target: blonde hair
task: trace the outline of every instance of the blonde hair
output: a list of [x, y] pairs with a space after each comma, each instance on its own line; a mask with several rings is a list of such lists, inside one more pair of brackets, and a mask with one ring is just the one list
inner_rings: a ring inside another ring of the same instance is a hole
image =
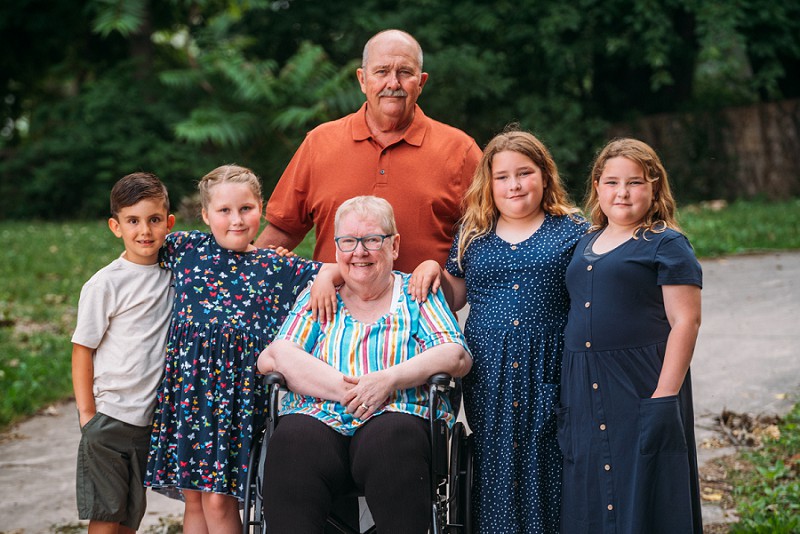
[[457, 252], [457, 261], [460, 268], [466, 250], [474, 240], [490, 232], [496, 224], [499, 213], [493, 198], [492, 187], [492, 164], [494, 156], [501, 152], [508, 151], [517, 152], [531, 159], [541, 170], [543, 183], [543, 193], [541, 209], [552, 216], [574, 215], [579, 212], [570, 199], [563, 185], [555, 162], [545, 145], [531, 133], [514, 129], [512, 125], [493, 138], [487, 145], [463, 201], [464, 214], [461, 220], [460, 236]]
[[349, 199], [341, 204], [335, 213], [334, 226], [334, 233], [338, 235], [338, 228], [341, 219], [348, 214], [353, 213], [365, 219], [375, 219], [386, 234], [397, 235], [397, 228], [392, 206], [389, 202], [380, 197], [364, 195]]
[[651, 185], [653, 192], [653, 202], [641, 223], [634, 232], [634, 239], [641, 235], [646, 238], [646, 232], [660, 233], [669, 228], [681, 232], [675, 217], [676, 204], [669, 185], [667, 173], [660, 159], [654, 149], [640, 140], [629, 138], [618, 138], [609, 142], [599, 153], [594, 162], [587, 186], [585, 211], [592, 225], [589, 231], [596, 231], [608, 226], [608, 218], [601, 208], [596, 187], [608, 160], [617, 157], [623, 157], [632, 161], [642, 168], [645, 180]]
[[198, 184], [202, 209], [207, 210], [211, 197], [211, 189], [216, 186], [223, 183], [230, 183], [247, 184], [261, 205], [262, 203], [262, 192], [260, 179], [250, 169], [231, 164], [218, 167], [209, 172], [202, 178]]

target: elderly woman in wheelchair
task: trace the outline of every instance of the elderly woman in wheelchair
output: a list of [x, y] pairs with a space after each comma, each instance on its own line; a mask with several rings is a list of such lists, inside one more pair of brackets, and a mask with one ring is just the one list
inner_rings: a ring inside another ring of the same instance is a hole
[[[440, 372], [461, 378], [473, 364], [456, 321], [440, 292], [423, 303], [412, 301], [406, 290], [410, 276], [391, 270], [400, 245], [391, 205], [381, 198], [365, 196], [347, 200], [337, 211], [335, 221], [337, 261], [344, 283], [337, 289], [335, 310], [324, 320], [313, 320], [309, 305], [309, 292], [301, 295], [274, 342], [261, 354], [258, 364], [262, 373], [277, 371], [284, 375], [288, 390], [280, 412], [280, 422], [269, 441], [264, 470], [264, 513], [269, 534], [294, 533], [322, 533], [335, 497], [356, 491], [365, 497], [379, 533], [427, 533], [431, 523], [431, 439], [429, 431], [428, 377]], [[452, 424], [454, 416], [446, 398], [439, 406], [437, 415]]]

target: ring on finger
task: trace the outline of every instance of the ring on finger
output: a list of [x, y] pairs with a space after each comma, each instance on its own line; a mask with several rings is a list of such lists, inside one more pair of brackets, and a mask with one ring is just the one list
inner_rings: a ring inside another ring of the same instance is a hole
[[371, 408], [369, 406], [364, 403], [363, 403], [359, 406], [366, 411], [367, 411]]

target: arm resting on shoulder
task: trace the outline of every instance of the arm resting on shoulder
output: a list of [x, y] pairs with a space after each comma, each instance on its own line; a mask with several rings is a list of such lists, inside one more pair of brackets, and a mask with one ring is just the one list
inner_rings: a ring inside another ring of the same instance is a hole
[[275, 247], [284, 247], [292, 251], [303, 239], [304, 235], [299, 236], [288, 233], [272, 224], [268, 224], [255, 241], [255, 246], [260, 248]]
[[444, 269], [434, 260], [426, 260], [415, 269], [409, 282], [409, 293], [415, 301], [422, 302], [426, 301], [429, 293], [434, 293], [441, 287], [449, 307], [454, 313], [466, 305], [466, 293], [465, 280], [452, 275]]
[[284, 375], [288, 389], [295, 393], [334, 401], [341, 402], [345, 394], [351, 386], [344, 381], [344, 375], [325, 362], [311, 355], [296, 343], [286, 340], [279, 339], [272, 342], [260, 355], [258, 361], [258, 370], [265, 374], [272, 371], [277, 371]]
[[344, 283], [338, 264], [334, 263], [324, 263], [311, 286], [309, 303], [312, 313], [312, 320], [318, 320], [321, 322], [332, 321], [337, 305], [336, 287]]
[[93, 390], [94, 370], [93, 361], [94, 349], [89, 348], [78, 344], [73, 344], [72, 359], [72, 373], [73, 387], [76, 403], [79, 415], [79, 423], [82, 428], [96, 413], [96, 408]]
[[668, 336], [665, 355], [657, 387], [652, 396], [653, 398], [673, 395], [677, 394], [683, 383], [691, 361], [701, 322], [701, 290], [698, 286], [690, 285], [664, 285], [662, 291], [666, 314], [672, 330]]

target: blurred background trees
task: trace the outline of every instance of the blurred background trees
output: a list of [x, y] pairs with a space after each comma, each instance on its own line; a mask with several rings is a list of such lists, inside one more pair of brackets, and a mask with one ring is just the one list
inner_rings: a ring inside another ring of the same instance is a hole
[[[410, 31], [422, 44], [430, 80], [419, 102], [429, 116], [464, 129], [482, 145], [511, 121], [537, 134], [549, 147], [578, 199], [592, 155], [610, 135], [636, 133], [645, 137], [658, 129], [641, 121], [665, 115], [684, 125], [646, 140], [674, 144], [663, 153], [682, 201], [742, 194], [740, 189], [727, 189], [725, 179], [739, 163], [714, 142], [714, 132], [726, 125], [721, 109], [759, 104], [792, 102], [800, 96], [800, 3], [769, 0], [708, 1], [688, 0], [456, 0], [361, 1], [277, 0], [18, 0], [0, 5], [2, 114], [0, 126], [0, 218], [65, 218], [106, 216], [108, 192], [115, 179], [135, 170], [153, 171], [167, 182], [175, 202], [194, 189], [196, 181], [214, 166], [234, 162], [254, 168], [269, 191], [308, 129], [356, 110], [363, 100], [354, 75], [365, 41], [378, 30], [395, 27]], [[796, 106], [787, 108], [797, 134], [799, 119]]]

